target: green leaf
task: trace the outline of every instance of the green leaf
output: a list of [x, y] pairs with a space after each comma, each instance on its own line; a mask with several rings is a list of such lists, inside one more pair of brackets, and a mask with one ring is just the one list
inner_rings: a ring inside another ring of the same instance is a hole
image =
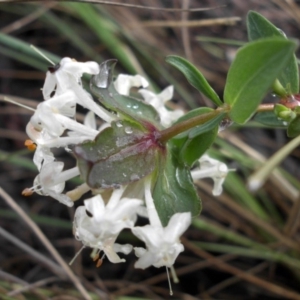
[[117, 60], [112, 59], [104, 62], [100, 65], [100, 73], [91, 77], [90, 86], [91, 91], [99, 100], [105, 107], [121, 114], [126, 118], [131, 121], [135, 121], [137, 123], [141, 123], [146, 126], [150, 123], [154, 125], [158, 128], [162, 127], [159, 123], [160, 119], [158, 114], [154, 107], [138, 99], [132, 98], [134, 97], [120, 95], [116, 90], [114, 86], [113, 79], [113, 71], [116, 64]]
[[189, 167], [192, 167], [197, 160], [209, 149], [215, 140], [216, 137], [218, 133], [218, 127], [220, 126], [216, 126], [210, 131], [200, 134], [193, 138], [189, 138], [184, 144], [180, 152], [180, 156]]
[[[23, 41], [14, 37], [1, 33], [0, 34], [0, 53], [7, 56], [20, 61], [26, 64], [34, 67], [43, 71], [47, 70], [49, 63], [30, 47], [30, 44]], [[46, 50], [39, 48], [45, 55], [55, 63], [59, 63], [60, 59], [59, 57], [51, 53]]]
[[157, 174], [157, 180], [154, 187], [153, 195], [155, 206], [161, 221], [164, 226], [168, 225], [169, 220], [174, 213], [187, 212], [191, 212], [192, 216], [197, 216], [201, 210], [201, 201], [199, 198], [192, 179], [189, 168], [176, 158], [170, 146], [167, 147], [166, 155], [160, 157], [158, 173]]
[[[217, 135], [220, 121], [222, 120], [225, 114], [221, 112], [221, 114], [202, 125], [199, 125], [175, 137], [171, 140], [172, 145], [177, 149], [178, 157], [183, 160], [185, 164], [191, 167], [207, 150], [211, 146], [215, 139]], [[199, 115], [214, 111], [213, 109], [205, 107], [191, 111], [181, 118], [179, 119], [177, 123]]]
[[284, 128], [287, 126], [285, 125], [283, 120], [279, 120], [277, 116], [273, 113], [275, 112], [269, 111], [271, 112], [262, 112], [258, 113], [254, 116], [253, 121], [255, 121], [269, 127], [280, 128]]
[[293, 53], [296, 47], [295, 43], [291, 41], [280, 39], [264, 39], [249, 43], [238, 51], [237, 55], [228, 72], [224, 94], [224, 101], [231, 106], [230, 117], [234, 122], [242, 124], [246, 122], [253, 114], [272, 84], [286, 65]]
[[293, 138], [300, 135], [300, 116], [298, 116], [292, 121], [291, 121], [288, 127], [287, 132], [288, 137]]
[[112, 122], [111, 127], [107, 128], [100, 132], [94, 141], [89, 141], [74, 147], [73, 151], [82, 177], [89, 186], [94, 189], [116, 187], [123, 184], [127, 184], [131, 182], [136, 181], [149, 174], [157, 167], [157, 158], [158, 152], [164, 148], [156, 142], [155, 133], [141, 131], [139, 127], [134, 123], [124, 120], [120, 121]]
[[205, 78], [198, 69], [185, 59], [181, 57], [177, 56], [167, 56], [166, 61], [175, 67], [184, 74], [184, 75], [190, 84], [195, 87], [198, 91], [203, 93], [204, 95], [210, 99], [218, 106], [222, 105], [223, 104], [216, 92], [213, 89], [209, 84]]
[[[277, 37], [281, 38], [286, 39], [284, 32], [275, 26], [269, 21], [264, 17], [258, 13], [253, 11], [249, 11], [247, 18], [247, 22], [248, 36], [250, 41], [251, 41], [263, 38]], [[299, 89], [299, 74], [298, 69], [297, 60], [294, 54], [287, 62], [281, 73], [279, 74], [278, 79], [283, 86], [286, 90], [288, 94], [293, 94], [298, 93]]]

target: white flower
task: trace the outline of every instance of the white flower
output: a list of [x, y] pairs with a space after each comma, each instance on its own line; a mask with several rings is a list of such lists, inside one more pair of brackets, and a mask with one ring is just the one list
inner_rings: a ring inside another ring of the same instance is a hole
[[151, 105], [156, 109], [159, 114], [161, 120], [161, 124], [165, 127], [168, 127], [184, 114], [184, 111], [179, 109], [173, 110], [169, 110], [165, 107], [165, 103], [170, 100], [173, 96], [173, 86], [170, 86], [165, 89], [159, 94], [156, 94], [148, 90], [144, 89], [140, 89], [139, 92], [143, 97], [145, 101]]
[[124, 189], [121, 188], [113, 191], [110, 200], [106, 206], [103, 199], [100, 194], [84, 201], [85, 206], [78, 207], [75, 214], [74, 223], [74, 233], [77, 240], [82, 241], [83, 245], [98, 249], [98, 250], [103, 251], [110, 261], [114, 263], [124, 262], [125, 260], [119, 257], [116, 252], [121, 252], [127, 254], [130, 249], [131, 252], [132, 246], [130, 245], [120, 245], [115, 243], [116, 240], [120, 232], [125, 228], [132, 228], [136, 220], [136, 209], [143, 203], [142, 200], [124, 198], [120, 200]]
[[145, 182], [145, 198], [150, 224], [143, 227], [135, 227], [131, 229], [133, 233], [146, 244], [146, 249], [144, 248], [138, 247], [134, 249], [137, 257], [139, 257], [138, 261], [135, 263], [135, 267], [144, 269], [152, 265], [156, 267], [160, 267], [165, 266], [171, 268], [180, 252], [184, 250], [183, 246], [180, 242], [179, 238], [182, 234], [189, 226], [191, 222], [191, 216], [190, 212], [184, 213], [177, 213], [172, 216], [167, 226], [163, 227], [157, 213], [151, 193], [151, 180], [147, 179]]
[[132, 75], [119, 74], [114, 83], [115, 88], [119, 94], [128, 96], [132, 87], [141, 87], [145, 88], [148, 87], [148, 82], [145, 78], [140, 75], [130, 76]]
[[214, 196], [218, 196], [222, 193], [223, 189], [222, 186], [229, 171], [230, 171], [226, 165], [226, 164], [212, 158], [205, 154], [199, 159], [200, 167], [199, 169], [192, 170], [191, 173], [193, 180], [196, 180], [209, 177], [213, 179], [214, 183], [214, 187], [212, 192]]
[[179, 239], [182, 234], [189, 226], [191, 222], [191, 215], [188, 211], [187, 213], [177, 213], [172, 216], [167, 226], [167, 227], [147, 225], [143, 227], [134, 227], [132, 230], [133, 234], [146, 243], [146, 249], [138, 247], [134, 249], [137, 257], [139, 257], [138, 261], [135, 263], [135, 267], [144, 269], [152, 265], [158, 268], [164, 266], [171, 268], [180, 252], [184, 251], [184, 248]]
[[[36, 165], [39, 171], [40, 171], [43, 164], [46, 164], [54, 161], [55, 158], [51, 150], [53, 148], [66, 147], [70, 145], [75, 145], [83, 142], [87, 140], [92, 140], [98, 133], [98, 131], [93, 129], [88, 126], [84, 126], [71, 119], [66, 118], [65, 125], [77, 131], [69, 131], [67, 136], [62, 137], [54, 135], [54, 131], [51, 131], [51, 126], [43, 128], [40, 130], [36, 129], [36, 126], [31, 122], [28, 123], [26, 127], [26, 131], [31, 140], [36, 144], [36, 148], [33, 159], [34, 164]], [[55, 128], [55, 126], [52, 127]]]
[[139, 75], [135, 75], [135, 76], [120, 74], [117, 78], [114, 83], [116, 89], [120, 94], [125, 95], [129, 95], [131, 87], [143, 87], [143, 89], [139, 89], [139, 93], [144, 97], [145, 102], [149, 104], [155, 108], [159, 115], [161, 120], [161, 124], [165, 127], [169, 126], [185, 113], [184, 111], [179, 109], [175, 110], [169, 110], [165, 107], [165, 103], [170, 100], [173, 96], [173, 91], [174, 89], [172, 85], [168, 87], [159, 94], [156, 94], [144, 88], [148, 87], [148, 83], [146, 79]]
[[70, 207], [73, 206], [73, 201], [67, 196], [62, 193], [64, 189], [66, 181], [70, 179], [79, 175], [79, 171], [77, 167], [62, 172], [64, 166], [64, 162], [51, 162], [43, 165], [38, 176], [34, 179], [34, 185], [32, 189], [37, 193], [41, 195], [48, 195], [62, 203]]
[[99, 74], [99, 65], [95, 62], [91, 62], [93, 61], [83, 63], [75, 61], [68, 57], [64, 57], [56, 66], [48, 68], [51, 69], [46, 73], [46, 77], [45, 82], [43, 87], [43, 91], [44, 99], [49, 99], [54, 90], [57, 96], [68, 90], [72, 90], [73, 86], [81, 85], [81, 78], [83, 73], [94, 74]]
[[70, 91], [76, 95], [76, 102], [86, 108], [92, 111], [106, 122], [110, 123], [115, 117], [110, 113], [96, 103], [88, 92], [85, 91], [82, 87], [81, 78], [84, 72], [93, 75], [98, 74], [100, 70], [99, 65], [95, 62], [91, 61], [83, 63], [75, 61], [67, 57], [63, 58], [59, 64], [53, 67], [47, 72], [45, 82], [43, 87], [43, 91], [44, 99], [47, 100], [51, 97], [51, 94], [55, 92], [55, 96], [58, 96], [66, 92], [70, 92]]
[[68, 90], [67, 92], [49, 99], [40, 103], [37, 107], [35, 112], [33, 116], [31, 117], [30, 122], [36, 129], [41, 130], [44, 128], [48, 131], [49, 134], [56, 137], [62, 135], [66, 128], [65, 128], [64, 124], [57, 119], [57, 115], [62, 115], [68, 117], [74, 117], [75, 113], [76, 105], [76, 100], [75, 102], [76, 97], [74, 93]]
[[[93, 140], [99, 132], [96, 127], [96, 122], [94, 113], [104, 120], [102, 127], [110, 126], [110, 123], [115, 117], [95, 102], [91, 96], [82, 88], [81, 81], [81, 77], [83, 73], [96, 74], [99, 72], [99, 65], [95, 62], [79, 63], [68, 58], [61, 59], [61, 63], [50, 70], [47, 74], [43, 90], [45, 100], [38, 105], [26, 128], [27, 134], [32, 140], [30, 145], [35, 144], [31, 149], [36, 148], [33, 160], [40, 173], [35, 180], [33, 188], [25, 190], [24, 194], [29, 195], [34, 191], [43, 195], [49, 195], [61, 202], [69, 206], [73, 206], [73, 201], [67, 196], [62, 193], [66, 180], [60, 181], [61, 177], [69, 172], [71, 178], [79, 174], [78, 167], [62, 172], [63, 167], [62, 163], [56, 162], [52, 149], [64, 147], [66, 151], [70, 151], [69, 145], [76, 145], [88, 140]], [[77, 103], [93, 111], [88, 114], [83, 125], [75, 120], [76, 108]], [[54, 97], [50, 97], [53, 93]]]

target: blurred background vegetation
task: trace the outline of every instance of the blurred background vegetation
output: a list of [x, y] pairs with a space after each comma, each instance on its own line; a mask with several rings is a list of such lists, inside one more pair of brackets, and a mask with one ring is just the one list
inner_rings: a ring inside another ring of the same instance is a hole
[[[57, 1], [0, 1], [0, 101], [6, 96], [34, 108], [42, 99], [41, 89], [49, 63], [30, 48], [31, 44], [40, 49], [56, 62], [67, 56], [80, 61], [94, 60], [98, 62], [111, 58], [118, 58], [117, 73], [141, 74], [151, 80], [152, 90], [159, 91], [172, 83], [175, 87], [175, 95], [171, 107], [180, 106], [187, 110], [200, 106], [211, 106], [211, 103], [190, 86], [179, 72], [165, 63], [165, 57], [170, 54], [180, 55], [188, 59], [198, 67], [221, 97], [230, 64], [237, 50], [247, 39], [245, 20], [248, 10], [254, 10], [262, 14], [291, 37], [298, 38], [300, 29], [300, 2], [291, 0], [253, 1], [225, 0], [133, 0], [120, 2], [134, 5], [138, 7]], [[212, 182], [204, 180], [197, 183], [203, 203], [203, 212], [193, 223], [182, 239], [186, 250], [178, 257], [175, 266], [180, 282], [173, 285], [175, 299], [300, 299], [300, 247], [299, 224], [300, 211], [299, 182], [299, 149], [294, 150], [272, 174], [264, 186], [253, 195], [247, 190], [246, 180], [253, 171], [268, 162], [268, 158], [288, 142], [285, 131], [280, 129], [261, 128], [253, 121], [243, 127], [232, 126], [221, 133], [210, 153], [236, 171], [229, 174], [226, 180], [224, 193], [218, 197], [211, 196]], [[90, 251], [85, 249], [71, 267], [77, 277], [71, 276], [64, 262], [69, 262], [82, 245], [72, 236], [72, 221], [75, 208], [68, 208], [49, 198], [36, 195], [26, 198], [21, 195], [22, 189], [32, 186], [37, 172], [32, 162], [32, 154], [23, 146], [26, 139], [25, 128], [32, 111], [1, 101], [0, 106], [0, 239], [0, 299], [87, 299], [87, 293], [94, 299], [170, 299], [165, 269], [150, 268], [144, 271], [134, 269], [135, 256], [129, 255], [125, 264], [111, 264], [106, 259], [101, 267], [97, 269], [89, 255]], [[56, 156], [65, 162], [66, 168], [74, 166], [74, 159], [62, 150], [57, 150]], [[204, 11], [183, 12], [179, 9], [212, 8]], [[133, 239], [129, 231], [120, 236], [120, 241]], [[265, 102], [279, 101], [270, 95]], [[67, 189], [76, 186], [75, 182], [67, 184]], [[30, 216], [34, 223], [30, 222], [26, 215]], [[47, 244], [45, 236], [52, 242]]]

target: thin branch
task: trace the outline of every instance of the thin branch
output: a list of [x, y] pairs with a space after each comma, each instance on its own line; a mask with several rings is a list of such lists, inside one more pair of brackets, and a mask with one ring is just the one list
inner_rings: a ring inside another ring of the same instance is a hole
[[[51, 8], [49, 7], [43, 7], [39, 9], [30, 14], [25, 16], [26, 17], [21, 18], [14, 22], [8, 25], [1, 29], [1, 33], [9, 34], [21, 28], [22, 28], [30, 23], [31, 23], [37, 19], [42, 15], [48, 10]], [[51, 6], [54, 6], [52, 3]]]
[[[241, 281], [241, 278], [237, 277], [238, 276], [233, 276], [213, 286], [207, 290], [206, 289], [205, 293], [200, 294], [199, 297], [203, 297], [204, 295], [207, 297], [209, 297], [218, 292]], [[259, 273], [265, 269], [269, 266], [269, 263], [268, 262], [264, 262], [246, 271], [250, 274], [255, 274]]]
[[66, 279], [66, 276], [64, 270], [58, 265], [45, 256], [41, 254], [37, 251], [32, 248], [16, 237], [11, 234], [11, 233], [7, 232], [4, 228], [0, 227], [0, 235], [10, 242], [12, 243], [22, 250], [27, 253], [42, 264], [48, 267], [54, 273], [58, 276], [63, 279]]
[[226, 272], [234, 275], [242, 279], [260, 287], [269, 292], [273, 294], [276, 294], [280, 296], [285, 299], [291, 299], [300, 300], [300, 294], [273, 283], [267, 281], [259, 278], [255, 276], [230, 265], [224, 262], [218, 258], [199, 248], [191, 242], [189, 242], [185, 237], [181, 238], [181, 239], [185, 247], [190, 250], [198, 256], [210, 261], [212, 263], [219, 269]]
[[26, 285], [29, 284], [25, 281], [15, 276], [4, 271], [0, 269], [0, 278], [3, 279], [8, 282], [12, 282], [23, 285]]
[[[252, 212], [250, 210], [243, 207], [239, 204], [234, 201], [225, 193], [213, 199], [219, 202], [233, 211], [239, 216], [244, 219], [244, 223], [246, 220], [250, 222], [271, 235], [276, 238], [279, 242], [288, 247], [292, 249], [299, 250], [299, 243], [288, 237], [274, 226], [258, 217]], [[202, 187], [200, 188], [209, 193], [211, 189], [209, 185], [203, 182], [197, 181], [196, 185]]]
[[[53, 0], [56, 2], [74, 2], [83, 3], [98, 4], [115, 6], [119, 6], [123, 7], [140, 9], [149, 10], [165, 11], [170, 12], [181, 12], [185, 11], [190, 12], [195, 12], [206, 11], [224, 7], [224, 5], [220, 6], [211, 7], [205, 8], [199, 8], [189, 9], [183, 10], [185, 9], [167, 8], [157, 7], [138, 5], [133, 4], [116, 2], [97, 0]], [[41, 0], [0, 0], [0, 3], [20, 3], [39, 2], [45, 2]]]
[[41, 230], [31, 219], [17, 203], [0, 187], [0, 195], [13, 210], [21, 217], [40, 240], [52, 255], [61, 266], [64, 270], [66, 274], [70, 279], [76, 287], [83, 297], [83, 298], [87, 300], [91, 300], [90, 296], [80, 281], [75, 275], [63, 259], [58, 252], [53, 246], [49, 240], [44, 234]]
[[59, 279], [56, 277], [50, 277], [38, 281], [34, 283], [30, 284], [27, 285], [18, 289], [16, 289], [8, 293], [7, 296], [15, 296], [21, 293], [23, 293], [30, 290], [33, 290], [37, 288], [41, 287], [53, 282], [55, 282]]
[[168, 20], [164, 21], [160, 20], [154, 20], [141, 22], [141, 26], [148, 27], [184, 27], [182, 28], [189, 27], [202, 27], [206, 26], [225, 25], [235, 25], [238, 21], [242, 21], [240, 17], [230, 17], [228, 18], [204, 19], [205, 20], [184, 20], [180, 21], [176, 20]]

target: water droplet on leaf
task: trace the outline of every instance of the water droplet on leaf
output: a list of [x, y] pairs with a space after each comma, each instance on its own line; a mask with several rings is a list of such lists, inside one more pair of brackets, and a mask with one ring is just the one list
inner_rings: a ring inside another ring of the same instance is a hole
[[117, 121], [116, 124], [116, 126], [120, 128], [124, 126], [123, 125], [121, 121]]
[[132, 181], [136, 181], [140, 179], [140, 178], [137, 174], [133, 174], [130, 176], [130, 180]]
[[285, 33], [282, 29], [278, 28], [277, 29], [280, 33], [280, 34], [286, 38], [287, 38], [286, 34]]
[[133, 132], [132, 128], [130, 127], [125, 127], [124, 131], [125, 129], [125, 133], [130, 134]]

